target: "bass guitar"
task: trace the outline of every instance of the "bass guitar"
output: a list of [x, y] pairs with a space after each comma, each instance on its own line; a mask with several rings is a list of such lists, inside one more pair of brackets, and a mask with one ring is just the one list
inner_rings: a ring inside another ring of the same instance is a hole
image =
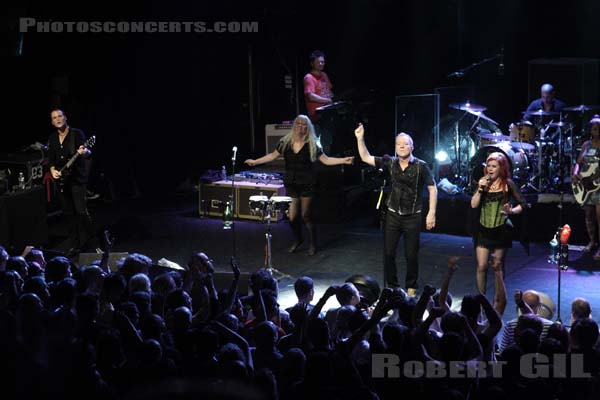
[[584, 204], [592, 193], [600, 189], [600, 176], [598, 168], [600, 163], [595, 162], [589, 164], [585, 171], [580, 172], [581, 178], [576, 182], [572, 182], [572, 188], [575, 199], [580, 205]]

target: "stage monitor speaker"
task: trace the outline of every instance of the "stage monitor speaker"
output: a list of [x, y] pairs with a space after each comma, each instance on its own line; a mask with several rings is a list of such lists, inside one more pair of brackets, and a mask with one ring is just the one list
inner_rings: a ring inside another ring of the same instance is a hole
[[27, 245], [41, 246], [48, 243], [48, 232], [46, 198], [46, 192], [42, 186], [34, 186], [33, 188], [4, 194], [0, 196], [0, 244], [8, 249], [12, 249], [19, 254]]
[[[293, 124], [267, 124], [265, 127], [265, 132], [266, 154], [270, 153], [275, 149], [278, 142], [282, 137], [289, 133], [292, 128]], [[283, 156], [279, 156], [278, 160], [283, 160]]]
[[[226, 202], [229, 201], [232, 194], [231, 183], [227, 184], [223, 181], [218, 181], [223, 183], [217, 184], [216, 182], [211, 184], [204, 184], [200, 185], [199, 195], [200, 205], [199, 212], [200, 210], [200, 215], [208, 215], [218, 217], [222, 217]], [[237, 199], [237, 189], [234, 189], [233, 194]], [[233, 215], [237, 218], [237, 213]]]
[[[79, 256], [78, 263], [80, 266], [91, 265], [95, 261], [100, 261], [103, 255], [96, 253], [80, 253]], [[113, 253], [110, 253], [109, 258], [109, 268], [111, 272], [118, 272], [118, 262], [123, 258], [128, 256], [130, 254], [127, 252], [117, 252]]]
[[582, 104], [593, 105], [598, 104], [598, 60], [586, 58], [551, 58], [549, 59], [534, 59], [529, 62], [528, 77], [528, 101], [530, 102], [540, 97], [540, 88], [545, 83], [550, 83], [555, 87], [556, 93], [556, 98], [565, 102], [569, 106], [573, 106]]
[[[233, 272], [224, 272], [214, 271], [213, 279], [217, 292], [228, 291], [230, 287], [233, 280]], [[238, 283], [238, 296], [247, 296], [249, 293], [249, 283], [250, 273], [246, 272], [241, 272], [240, 277]]]

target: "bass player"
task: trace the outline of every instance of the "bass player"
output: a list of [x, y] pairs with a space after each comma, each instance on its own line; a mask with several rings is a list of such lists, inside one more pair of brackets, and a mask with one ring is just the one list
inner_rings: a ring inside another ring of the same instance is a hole
[[[576, 163], [573, 170], [572, 183], [573, 181], [573, 190], [576, 200], [581, 204], [585, 211], [585, 223], [590, 241], [584, 248], [584, 252], [592, 252], [598, 248], [598, 233], [600, 226], [600, 189], [600, 182], [597, 181], [599, 171], [598, 167], [600, 159], [600, 115], [596, 115], [589, 121], [590, 133], [590, 139], [584, 142]], [[600, 260], [600, 249], [598, 249], [592, 257], [596, 260]]]

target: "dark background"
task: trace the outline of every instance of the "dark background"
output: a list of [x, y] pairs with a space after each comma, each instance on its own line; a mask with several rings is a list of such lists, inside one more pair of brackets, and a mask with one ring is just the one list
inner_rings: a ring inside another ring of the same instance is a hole
[[[499, 121], [504, 132], [537, 93], [529, 94], [528, 65], [532, 59], [561, 57], [600, 58], [600, 35], [596, 32], [600, 2], [589, 0], [565, 2], [555, 6], [546, 1], [489, 1], [461, 0], [415, 1], [339, 1], [311, 3], [296, 1], [140, 2], [45, 2], [37, 1], [14, 1], [6, 8], [3, 20], [2, 86], [5, 103], [1, 151], [15, 151], [36, 141], [46, 142], [50, 129], [48, 110], [57, 105], [65, 110], [70, 124], [98, 137], [94, 161], [95, 172], [101, 171], [124, 191], [135, 182], [146, 196], [170, 192], [187, 179], [194, 183], [204, 170], [229, 163], [232, 146], [238, 145], [238, 160], [264, 155], [264, 124], [294, 119], [297, 108], [305, 113], [301, 84], [303, 75], [308, 71], [308, 53], [318, 48], [327, 54], [326, 69], [334, 85], [334, 93], [349, 93], [358, 101], [370, 101], [368, 125], [369, 147], [393, 153], [394, 97], [398, 95], [432, 93], [436, 87], [466, 85], [476, 87], [471, 102], [488, 106], [487, 114]], [[37, 33], [18, 34], [18, 17], [63, 21], [259, 21], [259, 33], [131, 33], [127, 34]], [[449, 73], [497, 53], [504, 47], [505, 73], [499, 77], [497, 60], [483, 65], [459, 80], [446, 78]], [[579, 92], [557, 85], [557, 98], [568, 92], [570, 105], [584, 101]], [[250, 112], [249, 81], [253, 87], [254, 111]], [[251, 145], [251, 119], [255, 123], [254, 150]], [[292, 89], [286, 88], [285, 75], [292, 76]], [[418, 142], [420, 134], [430, 133], [411, 132]], [[597, 96], [597, 86], [590, 92]]]

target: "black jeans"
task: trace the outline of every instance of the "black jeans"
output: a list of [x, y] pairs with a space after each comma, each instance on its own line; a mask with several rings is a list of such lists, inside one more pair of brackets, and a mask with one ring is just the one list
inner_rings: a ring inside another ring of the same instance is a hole
[[61, 207], [68, 221], [68, 236], [69, 246], [73, 248], [82, 248], [89, 244], [94, 238], [93, 226], [90, 215], [88, 212], [86, 202], [86, 186], [79, 184], [66, 184], [62, 192], [59, 196]]
[[421, 220], [421, 214], [401, 215], [388, 210], [386, 214], [384, 232], [384, 275], [387, 286], [400, 286], [398, 282], [396, 260], [397, 246], [402, 235], [404, 238], [404, 248], [407, 267], [405, 284], [407, 288], [418, 288], [418, 256], [420, 240]]

